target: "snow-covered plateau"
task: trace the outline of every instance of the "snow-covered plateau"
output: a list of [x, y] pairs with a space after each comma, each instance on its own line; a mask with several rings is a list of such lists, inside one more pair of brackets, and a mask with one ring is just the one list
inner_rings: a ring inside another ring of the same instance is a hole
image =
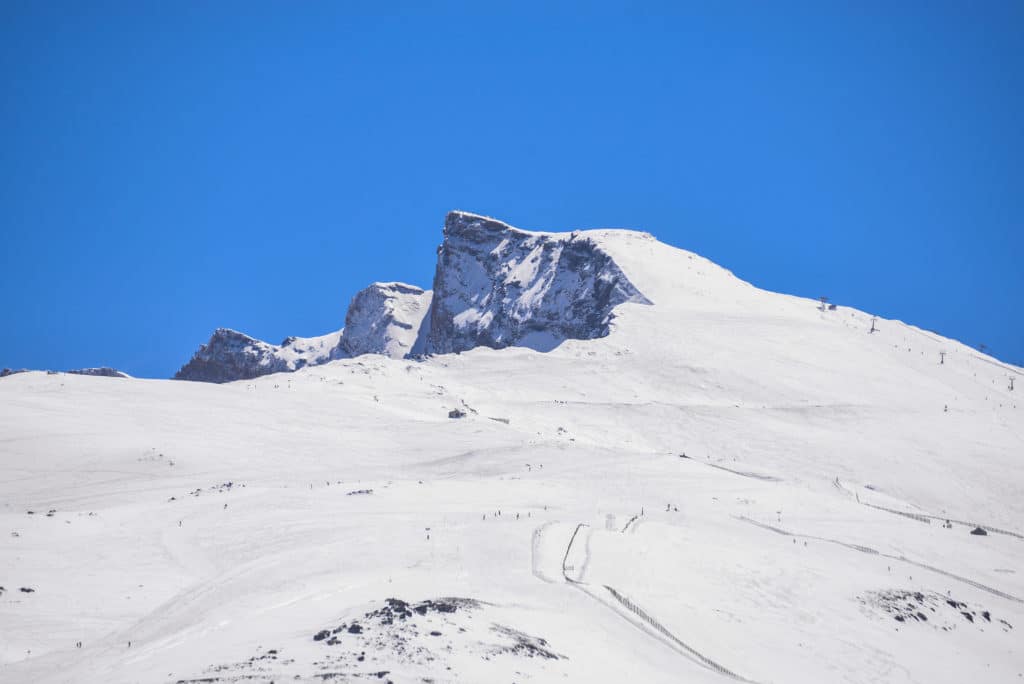
[[1024, 682], [1024, 371], [931, 332], [848, 308], [761, 290], [697, 255], [625, 229], [533, 234], [471, 213], [448, 216], [432, 291], [397, 283], [376, 283], [355, 298], [340, 332], [273, 345], [223, 329], [190, 360], [193, 382], [21, 371], [0, 379], [0, 682], [80, 682], [755, 682], [765, 684], [840, 682]]

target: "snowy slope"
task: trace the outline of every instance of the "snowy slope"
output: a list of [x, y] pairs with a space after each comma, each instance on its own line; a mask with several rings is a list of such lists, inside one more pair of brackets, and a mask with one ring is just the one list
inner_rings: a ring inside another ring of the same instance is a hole
[[696, 255], [629, 231], [587, 231], [580, 236], [606, 256], [644, 299], [615, 305], [605, 338], [565, 340], [545, 354], [522, 345], [402, 360], [374, 354], [223, 385], [22, 373], [0, 380], [0, 586], [0, 682], [344, 681], [445, 682], [900, 682], [1019, 681], [1024, 671], [1024, 409], [1008, 382], [1022, 370], [898, 321], [879, 320], [847, 308], [821, 312], [816, 302], [762, 291]]

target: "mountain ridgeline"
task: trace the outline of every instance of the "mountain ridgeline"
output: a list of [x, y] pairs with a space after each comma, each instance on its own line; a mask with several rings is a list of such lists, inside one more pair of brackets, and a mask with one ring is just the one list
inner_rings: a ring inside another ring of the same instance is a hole
[[354, 295], [341, 330], [312, 338], [289, 337], [277, 346], [224, 327], [215, 331], [211, 337], [175, 375], [175, 379], [220, 383], [283, 372], [365, 354], [382, 354], [396, 359], [465, 351], [480, 346], [495, 348], [522, 346], [548, 352], [566, 339], [591, 339], [608, 335], [615, 306], [627, 302], [650, 304], [649, 300], [631, 283], [614, 259], [584, 232], [544, 233], [519, 230], [497, 220], [456, 210], [446, 217], [443, 242], [439, 248], [432, 292], [404, 283], [374, 283]]

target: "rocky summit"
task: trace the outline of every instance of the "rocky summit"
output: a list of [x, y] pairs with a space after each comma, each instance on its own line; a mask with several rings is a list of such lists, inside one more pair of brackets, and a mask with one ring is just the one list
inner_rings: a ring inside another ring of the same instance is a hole
[[844, 306], [761, 290], [701, 256], [632, 230], [529, 233], [483, 217], [456, 212], [447, 218], [432, 292], [400, 283], [375, 283], [353, 297], [342, 331], [270, 344], [231, 330], [218, 330], [180, 375], [224, 384], [22, 372], [0, 380], [0, 682], [42, 684], [139, 682], [143, 684], [510, 683], [788, 684], [910, 682], [1020, 682], [1024, 657], [1024, 499], [1022, 370], [933, 332]]
[[352, 297], [342, 330], [311, 338], [289, 337], [278, 346], [226, 328], [218, 329], [174, 378], [219, 383], [296, 370], [334, 360], [373, 353], [400, 359], [465, 351], [482, 346], [494, 348], [521, 346], [547, 352], [568, 339], [590, 339], [607, 336], [615, 307], [626, 302], [651, 304], [589, 232], [551, 233], [520, 230], [493, 218], [455, 210], [446, 216], [432, 291], [399, 282], [373, 283]]
[[448, 213], [434, 280], [434, 295], [426, 350], [432, 353], [462, 352], [478, 346], [501, 348], [516, 345], [547, 351], [567, 339], [591, 339], [607, 335], [614, 307], [627, 301], [650, 303], [633, 285], [610, 256], [584, 232], [562, 233], [541, 233], [519, 230], [497, 220], [463, 212]]

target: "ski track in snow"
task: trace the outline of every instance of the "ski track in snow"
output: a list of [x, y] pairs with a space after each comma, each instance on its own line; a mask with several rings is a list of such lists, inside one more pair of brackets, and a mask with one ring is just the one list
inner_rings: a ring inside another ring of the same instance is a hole
[[[322, 675], [354, 678], [411, 664], [372, 637], [360, 643], [350, 670], [324, 661], [331, 649], [313, 635], [397, 596], [416, 602], [456, 595], [490, 606], [442, 630], [421, 622], [414, 640], [437, 658], [416, 664], [418, 676], [440, 682], [711, 682], [749, 677], [788, 684], [1019, 680], [1024, 673], [1024, 647], [1010, 624], [1024, 621], [1020, 519], [1024, 519], [1024, 405], [1005, 380], [1015, 370], [957, 342], [884, 319], [870, 335], [871, 316], [849, 308], [821, 312], [816, 301], [761, 291], [707, 260], [635, 232], [597, 231], [550, 241], [515, 235], [536, 245], [507, 269], [498, 251], [465, 243], [448, 292], [469, 315], [457, 332], [460, 345], [515, 332], [523, 346], [394, 359], [417, 330], [391, 315], [366, 319], [389, 355], [340, 359], [289, 374], [220, 385], [23, 372], [0, 380], [0, 679], [15, 684], [145, 684], [215, 676], [211, 663], [248, 682], [276, 669], [310, 683]], [[907, 591], [902, 563], [933, 592], [952, 586], [998, 598], [1001, 616], [963, 630], [921, 629], [863, 612], [853, 597]], [[605, 284], [584, 257], [607, 254], [649, 304], [621, 303], [608, 318], [586, 322]], [[568, 253], [561, 300], [533, 259], [581, 238], [598, 249]], [[582, 336], [551, 347], [535, 331], [566, 323]], [[940, 533], [932, 519], [991, 531], [990, 537]], [[503, 311], [530, 328], [516, 329], [484, 319]], [[286, 361], [307, 350], [308, 341], [292, 340]], [[246, 483], [246, 490], [212, 494], [224, 482]], [[848, 492], [839, 477], [872, 489]], [[820, 536], [792, 535], [781, 521]], [[710, 467], [680, 466], [678, 454]], [[774, 535], [817, 541], [792, 544]], [[506, 311], [505, 292], [519, 303]]]
[[752, 681], [736, 674], [701, 653], [688, 644], [681, 640], [648, 613], [612, 587], [605, 585], [604, 588], [622, 605], [628, 610], [636, 615], [658, 632], [668, 638], [672, 643], [701, 664], [718, 673], [737, 681], [754, 683]]
[[707, 463], [704, 465], [743, 477], [764, 481], [775, 482], [782, 482], [781, 478], [773, 476], [747, 471], [742, 471], [733, 469], [713, 463]]
[[[590, 526], [585, 523], [578, 523], [566, 548], [562, 564], [564, 580], [571, 586], [579, 590], [644, 631], [654, 630], [654, 636], [687, 658], [713, 671], [736, 681], [754, 683], [753, 681], [740, 676], [708, 657], [679, 638], [649, 613], [611, 586], [601, 585], [618, 604], [610, 603], [594, 592], [586, 582], [569, 577], [566, 565], [573, 546], [581, 530]], [[590, 564], [591, 557], [589, 543], [589, 535], [586, 536], [583, 568]], [[616, 607], [620, 606], [643, 622], [638, 623]], [[623, 529], [623, 533], [638, 516], [634, 516]], [[579, 578], [585, 577], [585, 571], [580, 571]]]
[[1024, 603], [1023, 599], [994, 588], [931, 565], [910, 559], [904, 556], [884, 553], [872, 548], [829, 538], [792, 532], [769, 524], [759, 522], [744, 516], [735, 516], [740, 520], [785, 536], [820, 541], [834, 544], [860, 552], [903, 562], [937, 573], [966, 584], [996, 596], [1018, 603]]

